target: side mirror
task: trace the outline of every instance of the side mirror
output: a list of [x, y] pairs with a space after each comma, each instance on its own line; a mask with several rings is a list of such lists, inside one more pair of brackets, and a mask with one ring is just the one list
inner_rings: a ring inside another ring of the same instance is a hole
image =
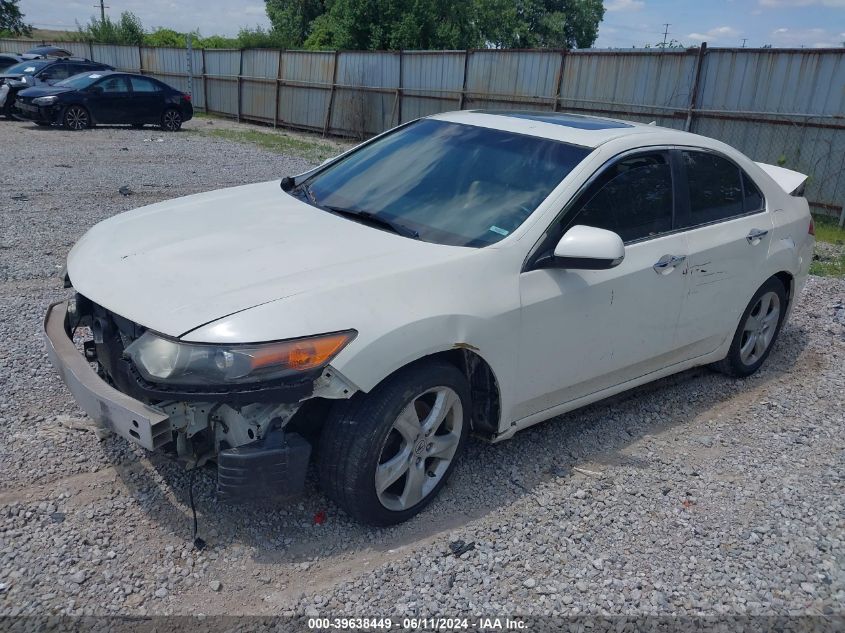
[[554, 266], [569, 269], [601, 270], [613, 268], [623, 261], [625, 253], [624, 245], [620, 236], [614, 232], [603, 229], [581, 225], [577, 225], [572, 227], [564, 234], [554, 250]]
[[100, 86], [92, 86], [88, 88], [86, 92], [87, 92], [94, 95], [99, 95], [103, 94], [103, 88]]

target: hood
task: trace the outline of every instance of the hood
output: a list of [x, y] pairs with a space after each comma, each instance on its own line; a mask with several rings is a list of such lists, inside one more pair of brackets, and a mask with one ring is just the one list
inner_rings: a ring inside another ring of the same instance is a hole
[[20, 97], [24, 97], [35, 98], [45, 96], [59, 95], [65, 93], [74, 91], [72, 88], [63, 87], [39, 86], [38, 87], [26, 88], [18, 93]]
[[315, 208], [282, 192], [277, 181], [198, 194], [160, 203], [121, 214], [97, 224], [74, 246], [68, 257], [68, 274], [78, 292], [117, 314], [156, 331], [172, 336], [180, 336], [202, 325], [246, 309], [302, 293], [349, 287], [356, 282], [425, 266], [465, 253], [469, 249], [421, 242], [358, 223]]

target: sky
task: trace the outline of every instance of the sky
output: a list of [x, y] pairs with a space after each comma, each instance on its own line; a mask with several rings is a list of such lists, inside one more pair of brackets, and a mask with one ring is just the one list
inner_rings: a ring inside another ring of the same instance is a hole
[[[827, 47], [842, 46], [845, 39], [845, 0], [604, 0], [606, 11], [595, 46], [602, 48], [630, 48], [661, 42], [668, 22], [668, 39], [674, 39], [686, 46], [693, 46], [705, 41], [711, 46], [745, 46], [754, 47], [770, 44], [775, 47]], [[182, 31], [200, 30], [202, 35], [235, 35], [240, 27], [269, 26], [262, 0], [106, 0], [108, 14], [115, 18], [124, 10], [135, 12], [147, 29], [163, 26]], [[74, 30], [76, 21], [86, 23], [91, 16], [100, 13], [94, 0], [21, 0], [20, 7], [28, 22], [41, 28]]]

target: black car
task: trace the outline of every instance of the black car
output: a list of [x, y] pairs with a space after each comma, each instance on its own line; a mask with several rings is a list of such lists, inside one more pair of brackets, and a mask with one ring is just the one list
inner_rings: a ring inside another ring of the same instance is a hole
[[23, 55], [28, 58], [39, 57], [71, 57], [73, 54], [65, 49], [50, 45], [41, 45], [43, 46], [38, 46], [29, 50]]
[[15, 54], [11, 53], [0, 53], [0, 73], [5, 72], [8, 68], [21, 62], [23, 58]]
[[57, 59], [36, 59], [23, 61], [8, 68], [0, 76], [0, 111], [10, 118], [14, 110], [14, 105], [17, 93], [22, 90], [36, 86], [51, 85], [75, 75], [87, 72], [113, 70], [111, 66], [81, 58], [61, 58]]
[[19, 118], [31, 120], [42, 126], [60, 124], [70, 130], [80, 130], [98, 124], [130, 124], [134, 127], [140, 127], [146, 124], [157, 124], [167, 131], [178, 131], [183, 122], [192, 118], [193, 112], [190, 95], [181, 92], [153, 78], [141, 75], [106, 71], [80, 74], [51, 86], [29, 88], [19, 93], [15, 115]]

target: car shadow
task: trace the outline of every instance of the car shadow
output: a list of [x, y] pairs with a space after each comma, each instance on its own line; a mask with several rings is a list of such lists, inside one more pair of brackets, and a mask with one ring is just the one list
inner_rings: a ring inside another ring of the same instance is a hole
[[[312, 467], [303, 496], [286, 503], [232, 505], [215, 499], [216, 475], [213, 465], [195, 472], [194, 495], [199, 521], [199, 535], [205, 539], [210, 550], [245, 546], [256, 563], [293, 563], [339, 555], [348, 557], [364, 551], [383, 552], [433, 539], [438, 535], [461, 527], [473, 520], [497, 512], [527, 496], [534, 495], [544, 483], [583, 475], [572, 470], [611, 468], [618, 465], [648, 468], [648, 461], [624, 454], [624, 450], [644, 437], [689, 424], [701, 414], [743, 396], [754, 394], [790, 373], [807, 369], [815, 361], [815, 355], [806, 351], [808, 338], [804, 329], [787, 326], [761, 371], [745, 380], [732, 379], [705, 368], [691, 369], [536, 425], [499, 444], [470, 441], [448, 484], [424, 512], [407, 523], [388, 528], [372, 528], [351, 520], [319, 491]], [[164, 455], [137, 450], [138, 460], [128, 460], [114, 442], [125, 442], [120, 438], [102, 444], [106, 452], [114, 452], [114, 467], [131, 495], [160, 529], [191, 539], [189, 476], [181, 465]], [[680, 399], [688, 403], [682, 410], [673, 405]]]

